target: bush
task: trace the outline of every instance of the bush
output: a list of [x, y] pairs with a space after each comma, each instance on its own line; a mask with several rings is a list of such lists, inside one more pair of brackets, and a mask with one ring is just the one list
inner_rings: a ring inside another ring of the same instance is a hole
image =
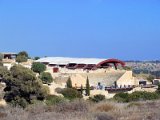
[[23, 51], [19, 52], [16, 58], [16, 62], [20, 63], [23, 62], [27, 62], [28, 58], [28, 53], [26, 51]]
[[10, 105], [14, 107], [19, 106], [23, 108], [26, 108], [29, 103], [26, 101], [26, 99], [18, 97], [15, 98], [15, 99], [10, 102]]
[[105, 96], [100, 94], [96, 94], [98, 95], [94, 95], [94, 96], [89, 98], [91, 101], [96, 102], [104, 101], [105, 100]]
[[155, 76], [150, 74], [149, 75], [147, 78], [148, 81], [152, 82], [155, 78]]
[[55, 92], [59, 93], [60, 95], [63, 89], [58, 87], [58, 88], [55, 89]]
[[30, 104], [33, 99], [34, 98], [40, 100], [44, 100], [47, 95], [49, 92], [49, 90], [47, 86], [43, 86], [42, 82], [38, 79], [37, 78], [33, 72], [33, 71], [20, 65], [16, 65], [11, 68], [10, 72], [2, 71], [2, 73], [0, 68], [0, 74], [4, 80], [4, 81], [6, 84], [4, 99], [8, 102], [14, 105], [14, 106], [17, 105], [24, 107], [28, 104]]
[[35, 57], [34, 60], [36, 60], [40, 59], [40, 57]]
[[54, 95], [50, 95], [46, 97], [46, 99], [45, 103], [48, 105], [52, 105], [60, 103], [65, 102], [65, 99], [62, 97]]
[[32, 65], [32, 68], [31, 69], [35, 72], [40, 74], [41, 73], [45, 71], [46, 70], [46, 66], [43, 64], [38, 62], [34, 62]]
[[156, 93], [147, 92], [143, 91], [135, 91], [137, 92], [132, 92], [134, 93], [130, 94], [128, 99], [130, 100], [128, 101], [133, 101], [146, 100], [152, 100], [160, 98], [158, 97], [160, 96]]
[[128, 98], [129, 94], [127, 93], [117, 93], [114, 97], [115, 100], [119, 102], [128, 102], [129, 101]]
[[25, 56], [27, 59], [29, 57], [28, 53], [26, 51], [22, 51], [18, 53], [18, 56]]
[[72, 100], [76, 98], [82, 98], [82, 95], [80, 94], [81, 93], [76, 90], [77, 89], [68, 88], [64, 88], [61, 92], [62, 95], [66, 98], [70, 100]]
[[160, 95], [159, 94], [155, 92], [156, 93], [141, 91], [138, 91], [134, 92], [132, 94], [124, 93], [119, 93], [114, 96], [114, 99], [119, 102], [130, 102], [134, 101], [147, 100], [152, 100], [160, 98]]
[[27, 62], [28, 58], [26, 56], [22, 55], [18, 55], [16, 58], [16, 62], [20, 63], [23, 62]]
[[44, 84], [49, 84], [53, 82], [53, 79], [50, 73], [48, 72], [44, 72], [40, 74], [40, 78]]

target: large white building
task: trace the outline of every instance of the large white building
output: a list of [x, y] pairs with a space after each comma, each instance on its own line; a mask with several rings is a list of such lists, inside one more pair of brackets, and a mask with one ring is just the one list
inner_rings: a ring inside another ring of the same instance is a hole
[[107, 68], [111, 66], [114, 66], [116, 70], [119, 63], [122, 66], [126, 65], [125, 64], [124, 62], [117, 59], [107, 59], [91, 58], [77, 58], [61, 57], [44, 57], [46, 58], [42, 58], [36, 61], [36, 62], [40, 62], [49, 65], [47, 66], [58, 67], [62, 67], [62, 68], [64, 67], [70, 69], [86, 69], [91, 70], [92, 68], [92, 70], [100, 68]]

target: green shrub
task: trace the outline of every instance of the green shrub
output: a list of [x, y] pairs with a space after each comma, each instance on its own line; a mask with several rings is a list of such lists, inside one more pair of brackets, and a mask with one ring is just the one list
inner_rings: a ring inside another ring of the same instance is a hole
[[18, 53], [18, 56], [25, 56], [27, 59], [29, 57], [28, 53], [26, 51], [22, 51]]
[[59, 96], [54, 95], [50, 95], [46, 97], [46, 99], [45, 103], [48, 105], [52, 105], [64, 102], [66, 100], [64, 98]]
[[137, 92], [132, 92], [134, 93], [130, 94], [128, 99], [130, 100], [128, 101], [133, 101], [146, 100], [152, 100], [160, 98], [158, 97], [160, 96], [156, 93], [147, 92], [143, 91], [135, 91]]
[[16, 62], [20, 63], [23, 62], [27, 62], [28, 58], [27, 57], [23, 55], [22, 57], [22, 55], [18, 55], [16, 58]]
[[36, 77], [33, 71], [20, 65], [15, 65], [8, 71], [4, 68], [0, 67], [0, 77], [1, 75], [4, 80], [3, 80], [6, 84], [4, 99], [5, 101], [14, 105], [15, 106], [20, 105], [18, 106], [26, 107], [27, 104], [30, 104], [33, 99], [33, 98], [39, 100], [44, 100], [48, 93], [49, 93], [49, 89], [47, 86], [43, 86], [42, 82]]
[[35, 57], [34, 60], [36, 60], [40, 59], [40, 57]]
[[98, 95], [94, 95], [94, 96], [89, 98], [91, 101], [96, 102], [104, 101], [105, 100], [105, 96], [100, 94], [96, 94]]
[[31, 69], [35, 72], [40, 74], [41, 73], [45, 71], [46, 69], [46, 67], [43, 63], [35, 62], [32, 64], [32, 68]]
[[160, 95], [158, 93], [154, 92], [155, 93], [143, 91], [137, 91], [130, 94], [126, 93], [119, 93], [114, 96], [114, 99], [119, 102], [130, 102], [135, 101], [146, 100], [150, 100], [159, 99], [160, 97]]
[[127, 93], [117, 93], [114, 97], [115, 100], [119, 102], [128, 102], [128, 98], [129, 94]]
[[19, 52], [16, 58], [16, 62], [20, 63], [23, 62], [27, 62], [28, 58], [28, 53], [26, 51], [23, 51]]
[[51, 73], [47, 72], [43, 72], [40, 74], [40, 78], [44, 84], [49, 84], [53, 82], [53, 79]]
[[9, 103], [10, 105], [14, 107], [19, 106], [23, 108], [26, 108], [28, 105], [29, 104], [26, 100], [26, 99], [18, 97], [17, 97]]
[[76, 90], [77, 89], [68, 88], [64, 88], [61, 92], [62, 95], [66, 98], [70, 100], [72, 100], [78, 98], [82, 98], [82, 97], [81, 93]]

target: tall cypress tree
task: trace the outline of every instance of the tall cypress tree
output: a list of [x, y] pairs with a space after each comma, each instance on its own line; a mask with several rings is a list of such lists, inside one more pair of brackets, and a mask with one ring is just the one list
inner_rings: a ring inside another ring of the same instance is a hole
[[87, 76], [86, 87], [86, 95], [89, 96], [90, 96], [90, 86], [88, 77]]
[[83, 85], [81, 85], [81, 91], [80, 91], [82, 95], [83, 93]]
[[66, 83], [67, 84], [67, 88], [72, 88], [72, 82], [70, 77], [69, 77]]

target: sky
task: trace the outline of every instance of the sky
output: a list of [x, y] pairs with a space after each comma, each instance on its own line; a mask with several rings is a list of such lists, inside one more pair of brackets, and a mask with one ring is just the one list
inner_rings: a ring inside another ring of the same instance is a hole
[[115, 58], [123, 60], [153, 60], [160, 59], [160, 0], [0, 0], [0, 51], [5, 52], [17, 52], [25, 50], [32, 56], [60, 56], [65, 57], [110, 58]]

